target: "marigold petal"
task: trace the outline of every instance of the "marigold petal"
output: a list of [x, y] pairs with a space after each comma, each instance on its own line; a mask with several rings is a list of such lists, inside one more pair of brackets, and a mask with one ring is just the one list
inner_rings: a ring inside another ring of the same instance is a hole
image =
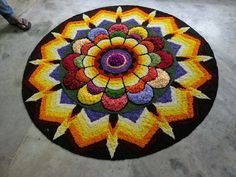
[[66, 70], [67, 69], [69, 71], [76, 71], [78, 69], [76, 65], [74, 63], [74, 59], [80, 55], [78, 54], [71, 54], [67, 56], [67, 57], [63, 59], [62, 64]]
[[124, 81], [120, 78], [110, 78], [109, 82], [107, 86], [109, 89], [118, 90], [124, 87], [123, 82]]
[[157, 73], [158, 73], [158, 77], [156, 77], [156, 79], [149, 82], [147, 83], [154, 88], [162, 88], [166, 87], [169, 83], [170, 82], [170, 78], [169, 74], [165, 71], [161, 69], [156, 69]]
[[140, 55], [147, 54], [148, 53], [148, 49], [146, 48], [147, 47], [141, 44], [136, 45], [133, 49], [133, 51], [137, 54], [135, 55]]
[[130, 74], [123, 76], [123, 80], [126, 87], [134, 85], [138, 83], [140, 79], [135, 75], [136, 74], [131, 73]]
[[81, 88], [85, 83], [86, 82], [78, 81], [75, 77], [75, 73], [67, 73], [63, 80], [63, 83], [65, 87], [71, 90], [75, 90]]
[[106, 39], [99, 41], [97, 44], [97, 46], [101, 48], [101, 49], [105, 49], [110, 47], [111, 46], [111, 42], [110, 39]]
[[145, 45], [148, 50], [148, 52], [153, 52], [155, 48], [153, 43], [149, 41], [142, 41], [140, 44], [144, 45], [144, 47]]
[[150, 65], [152, 60], [151, 61], [151, 57], [147, 54], [143, 55], [141, 55], [137, 57], [137, 63], [139, 64], [146, 65], [146, 66]]
[[98, 46], [94, 46], [90, 48], [89, 47], [88, 54], [87, 55], [96, 57], [96, 56], [100, 55], [101, 51], [102, 52], [100, 48]]
[[147, 66], [141, 65], [137, 65], [133, 72], [140, 78], [146, 76], [148, 74], [149, 68]]
[[139, 34], [143, 39], [147, 37], [148, 35], [148, 33], [146, 29], [142, 27], [134, 27], [130, 29], [128, 33], [129, 34], [133, 34], [134, 33], [135, 34]]
[[84, 69], [79, 69], [81, 70], [78, 70], [75, 76], [77, 80], [82, 82], [86, 82], [86, 83], [90, 81], [90, 78], [87, 77], [84, 72]]
[[138, 83], [131, 86], [126, 87], [126, 91], [132, 93], [137, 93], [143, 90], [145, 86], [145, 82], [144, 81], [140, 79]]
[[101, 93], [94, 95], [88, 92], [87, 85], [85, 85], [80, 89], [79, 90], [77, 96], [78, 100], [82, 103], [84, 104], [91, 105], [96, 103], [100, 101], [102, 97], [103, 93]]
[[123, 45], [123, 44], [125, 40], [123, 37], [115, 37], [111, 39], [111, 42], [112, 46], [119, 46]]
[[158, 77], [158, 74], [155, 68], [153, 67], [149, 67], [149, 69], [147, 75], [142, 78], [142, 79], [144, 82], [148, 82], [157, 78], [155, 77]]
[[107, 83], [109, 79], [108, 77], [101, 74], [99, 74], [99, 75], [92, 80], [92, 81], [96, 86], [101, 87], [106, 87]]
[[81, 54], [79, 53], [81, 53], [81, 49], [83, 45], [91, 42], [89, 39], [85, 38], [83, 39], [76, 40], [75, 42], [74, 42], [72, 47], [74, 52], [77, 53]]
[[84, 55], [87, 55], [89, 49], [95, 45], [92, 43], [87, 43], [83, 45], [81, 49], [81, 53]]
[[127, 38], [124, 43], [123, 45], [126, 47], [131, 48], [132, 48], [138, 44], [138, 41], [134, 39], [130, 38]]
[[171, 66], [174, 62], [174, 58], [173, 58], [172, 54], [169, 53], [165, 51], [157, 51], [156, 53], [161, 57], [161, 61], [158, 65], [157, 67], [160, 68], [167, 68]]
[[126, 94], [125, 93], [122, 97], [118, 98], [114, 99], [116, 98], [112, 98], [108, 97], [105, 93], [102, 98], [102, 103], [104, 107], [105, 108], [111, 111], [116, 111], [116, 112], [121, 110], [125, 107], [128, 102], [128, 99]]
[[110, 34], [114, 32], [115, 31], [121, 31], [125, 33], [129, 32], [128, 31], [128, 27], [126, 25], [122, 24], [114, 24], [108, 29], [110, 30], [108, 30]]
[[104, 91], [106, 89], [103, 87], [99, 87], [95, 85], [91, 80], [87, 85], [87, 90], [88, 88], [89, 93], [94, 94], [92, 95], [98, 94]]
[[93, 66], [95, 61], [95, 57], [89, 56], [85, 56], [83, 60], [83, 66], [86, 67]]
[[164, 48], [164, 44], [165, 44], [164, 40], [160, 37], [156, 36], [150, 36], [152, 37], [148, 37], [143, 41], [148, 41], [152, 43], [153, 43], [154, 47], [154, 51], [152, 52], [155, 52], [160, 50]]
[[107, 39], [108, 39], [108, 35], [104, 34], [99, 34], [101, 35], [96, 36], [94, 40], [94, 44], [95, 42], [96, 44], [102, 40]]
[[88, 67], [86, 68], [85, 68], [84, 72], [86, 76], [90, 78], [91, 79], [93, 79], [96, 75], [100, 74], [99, 73], [95, 67]]

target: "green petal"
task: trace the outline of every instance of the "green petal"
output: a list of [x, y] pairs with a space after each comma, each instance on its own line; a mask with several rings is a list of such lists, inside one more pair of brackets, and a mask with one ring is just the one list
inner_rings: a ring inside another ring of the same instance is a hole
[[126, 34], [124, 32], [120, 31], [115, 31], [110, 34], [110, 39], [111, 39], [115, 37], [120, 37], [125, 38], [126, 36]]
[[118, 90], [114, 90], [112, 89], [106, 88], [106, 91], [105, 91], [108, 97], [109, 96], [111, 98], [117, 98], [121, 97], [124, 93], [125, 92], [125, 88], [122, 88]]
[[152, 61], [151, 62], [149, 66], [153, 66], [154, 67], [160, 63], [161, 61], [161, 57], [155, 53], [149, 53], [149, 57], [150, 56]]
[[85, 56], [84, 55], [80, 55], [80, 56], [74, 59], [74, 64], [79, 68], [83, 68], [83, 60]]

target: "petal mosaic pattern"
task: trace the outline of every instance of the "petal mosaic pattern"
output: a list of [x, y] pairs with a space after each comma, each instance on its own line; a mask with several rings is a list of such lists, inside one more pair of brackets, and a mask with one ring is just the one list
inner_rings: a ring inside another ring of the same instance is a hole
[[74, 153], [94, 158], [115, 160], [141, 157], [161, 150], [177, 142], [191, 133], [203, 120], [211, 109], [216, 95], [218, 84], [218, 72], [216, 62], [212, 50], [206, 41], [195, 31], [182, 21], [168, 14], [148, 8], [133, 6], [112, 6], [98, 9], [74, 16], [58, 26], [43, 38], [32, 53], [25, 69], [22, 93], [24, 102], [31, 118], [34, 123], [50, 140]]

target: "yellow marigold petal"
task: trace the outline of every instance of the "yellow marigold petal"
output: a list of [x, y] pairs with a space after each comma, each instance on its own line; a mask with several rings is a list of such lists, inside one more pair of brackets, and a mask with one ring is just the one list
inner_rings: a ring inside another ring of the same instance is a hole
[[101, 49], [105, 49], [111, 46], [111, 43], [109, 39], [105, 39], [100, 41], [97, 43], [97, 46], [101, 48]]
[[134, 27], [130, 29], [128, 33], [129, 34], [134, 34], [132, 33], [139, 34], [143, 39], [146, 38], [148, 35], [148, 33], [146, 29], [142, 27]]
[[83, 58], [83, 63], [84, 67], [93, 66], [94, 64], [95, 58], [91, 56], [85, 56], [84, 60]]
[[124, 43], [123, 45], [126, 47], [131, 48], [132, 48], [138, 44], [137, 40], [136, 40], [132, 38], [127, 38]]
[[121, 78], [110, 78], [109, 82], [107, 86], [109, 89], [117, 90], [123, 88], [124, 87], [123, 82]]
[[111, 39], [111, 42], [113, 46], [119, 46], [123, 45], [125, 39], [121, 37], [115, 37]]
[[138, 83], [140, 79], [135, 75], [135, 74], [131, 73], [130, 74], [123, 76], [123, 80], [126, 87], [128, 86], [132, 86]]
[[109, 79], [109, 78], [105, 76], [100, 74], [101, 75], [99, 75], [92, 80], [93, 83], [98, 87], [106, 87], [107, 83]]
[[67, 121], [69, 120], [65, 119], [57, 129], [56, 133], [54, 135], [53, 140], [54, 140], [63, 135], [64, 133], [65, 135], [66, 130], [69, 128], [70, 124], [71, 123]]
[[146, 48], [147, 47], [141, 44], [139, 44], [133, 48], [133, 51], [138, 55], [147, 54], [148, 53], [148, 49]]
[[192, 95], [198, 98], [203, 99], [211, 99], [201, 91], [193, 88], [189, 88], [190, 91]]
[[101, 93], [94, 95], [89, 93], [87, 89], [87, 85], [83, 86], [80, 90], [79, 88], [78, 94], [77, 96], [79, 101], [84, 104], [91, 105], [96, 103], [100, 101], [102, 97], [103, 93]]
[[147, 75], [148, 73], [148, 67], [146, 66], [141, 65], [137, 65], [133, 72], [139, 77], [141, 78]]
[[91, 47], [88, 51], [88, 55], [92, 56], [96, 56], [101, 53], [101, 49], [97, 46], [95, 46]]
[[163, 117], [162, 120], [159, 120], [157, 117], [157, 123], [160, 128], [164, 133], [168, 135], [174, 139], [175, 139], [175, 136], [173, 130], [168, 121], [166, 121]]
[[119, 6], [117, 9], [116, 14], [116, 18], [121, 16], [122, 14], [122, 8]]
[[99, 75], [99, 73], [95, 67], [87, 67], [86, 69], [85, 67], [84, 73], [85, 71], [85, 75], [91, 79], [94, 78], [98, 73]]
[[138, 62], [137, 60], [138, 64], [147, 65], [147, 66], [151, 64], [151, 60], [152, 61], [150, 56], [148, 54], [144, 55], [138, 56]]
[[41, 92], [38, 92], [34, 94], [29, 98], [25, 101], [27, 102], [34, 101], [36, 101], [43, 97], [44, 95], [45, 97], [45, 93], [43, 91], [39, 91]]
[[110, 133], [109, 132], [107, 139], [107, 144], [106, 145], [109, 151], [111, 159], [112, 158], [113, 158], [115, 152], [118, 145], [118, 139], [117, 135], [113, 135]]

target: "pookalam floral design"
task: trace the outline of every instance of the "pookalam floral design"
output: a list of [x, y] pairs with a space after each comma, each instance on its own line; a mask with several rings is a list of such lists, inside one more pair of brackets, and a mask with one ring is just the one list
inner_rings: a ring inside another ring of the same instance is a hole
[[[216, 94], [218, 77], [217, 68], [212, 51], [206, 42], [193, 30], [184, 23], [172, 16], [152, 9], [130, 6], [122, 6], [120, 7], [110, 7], [98, 9], [73, 17], [57, 27], [40, 42], [31, 55], [25, 71], [23, 83], [23, 98], [27, 109], [34, 123], [49, 139], [73, 152], [87, 156], [105, 159], [122, 159], [138, 157], [158, 151], [173, 144], [188, 135], [204, 118], [211, 108]], [[39, 110], [35, 112], [31, 110]]]

